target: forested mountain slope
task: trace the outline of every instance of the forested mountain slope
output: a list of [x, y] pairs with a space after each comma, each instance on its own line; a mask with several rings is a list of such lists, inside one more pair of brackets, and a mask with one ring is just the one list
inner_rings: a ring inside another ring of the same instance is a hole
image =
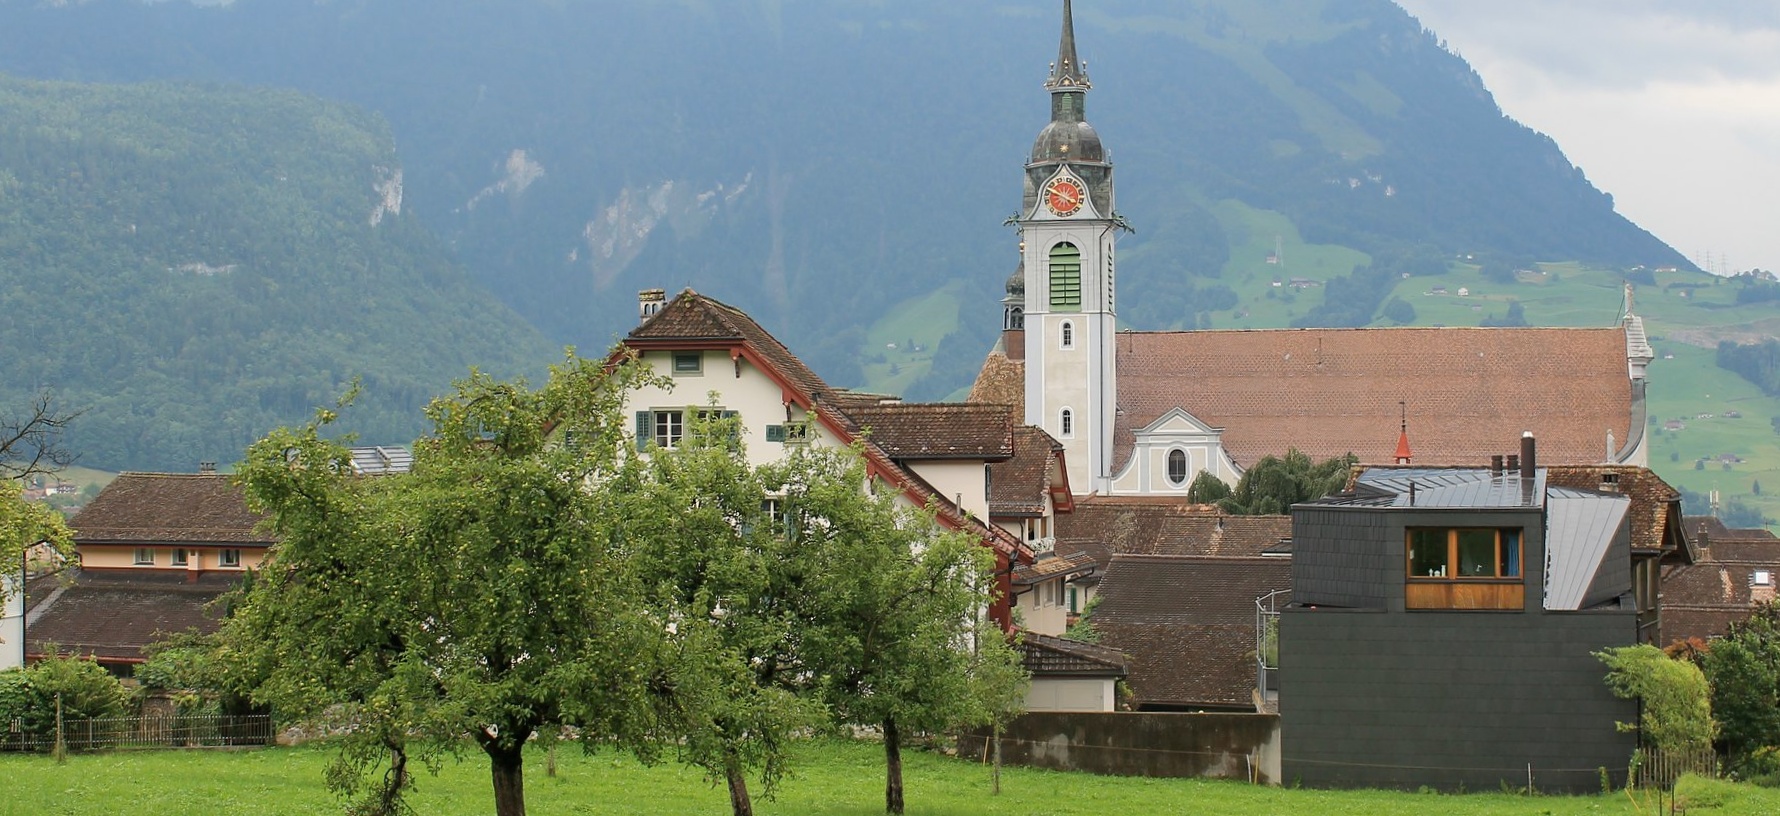
[[201, 460], [231, 464], [250, 441], [275, 425], [303, 422], [317, 406], [330, 405], [360, 376], [366, 393], [346, 425], [371, 443], [404, 445], [420, 433], [424, 403], [475, 364], [509, 374], [542, 370], [554, 348], [536, 330], [474, 284], [404, 204], [403, 175], [387, 125], [373, 113], [291, 91], [164, 83], [123, 86], [39, 82], [0, 77], [0, 315], [0, 404], [23, 406], [38, 389], [52, 389], [66, 408], [85, 410], [65, 440], [87, 466], [192, 471]]
[[[692, 286], [750, 310], [835, 383], [890, 386], [931, 398], [960, 386], [998, 329], [1000, 286], [1015, 264], [1015, 236], [998, 225], [1018, 206], [1020, 167], [1049, 107], [1040, 85], [1055, 51], [1060, 3], [832, 0], [737, 2], [654, 0], [237, 0], [226, 5], [105, 0], [68, 4], [0, 0], [0, 68], [37, 77], [98, 81], [185, 78], [297, 88], [374, 109], [391, 123], [407, 166], [405, 201], [479, 280], [555, 340], [602, 345], [631, 324], [637, 288]], [[1280, 322], [1362, 324], [1375, 319], [1395, 272], [1435, 271], [1456, 253], [1619, 266], [1688, 266], [1676, 252], [1620, 216], [1550, 140], [1503, 116], [1475, 73], [1389, 0], [1084, 0], [1076, 5], [1079, 40], [1096, 85], [1087, 109], [1119, 168], [1120, 209], [1139, 230], [1121, 243], [1122, 318], [1137, 329], [1239, 324], [1251, 311], [1234, 295], [1256, 254], [1283, 250], [1279, 275], [1351, 280], [1304, 293]], [[223, 288], [228, 277], [186, 282]]]

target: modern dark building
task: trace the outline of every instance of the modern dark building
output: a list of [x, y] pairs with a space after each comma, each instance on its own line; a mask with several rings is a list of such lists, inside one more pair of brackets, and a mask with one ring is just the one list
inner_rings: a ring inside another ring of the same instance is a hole
[[1513, 461], [1484, 468], [1371, 468], [1360, 472], [1347, 492], [1293, 507], [1292, 604], [1281, 614], [1279, 700], [1282, 723], [1283, 778], [1309, 786], [1496, 789], [1502, 784], [1551, 791], [1599, 790], [1601, 768], [1622, 784], [1635, 739], [1615, 724], [1636, 721], [1639, 707], [1610, 693], [1596, 651], [1639, 642], [1639, 610], [1648, 602], [1634, 576], [1648, 569], [1633, 562], [1677, 550], [1676, 541], [1651, 556], [1634, 543], [1645, 535], [1631, 496], [1609, 491], [1557, 486], [1533, 462], [1530, 438], [1523, 447], [1526, 468]]

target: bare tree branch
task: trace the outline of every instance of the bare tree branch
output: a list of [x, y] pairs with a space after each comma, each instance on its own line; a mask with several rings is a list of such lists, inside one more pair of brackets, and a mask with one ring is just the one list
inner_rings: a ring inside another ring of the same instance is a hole
[[58, 405], [53, 394], [43, 390], [33, 398], [28, 408], [0, 416], [0, 478], [21, 478], [37, 474], [54, 473], [72, 464], [78, 456], [62, 445], [62, 433], [85, 410], [67, 410]]

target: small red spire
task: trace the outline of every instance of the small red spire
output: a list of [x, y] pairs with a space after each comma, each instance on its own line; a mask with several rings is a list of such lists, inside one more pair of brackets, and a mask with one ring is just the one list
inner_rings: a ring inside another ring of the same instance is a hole
[[1402, 416], [1400, 435], [1397, 445], [1395, 456], [1396, 464], [1401, 465], [1410, 465], [1413, 457], [1407, 433], [1406, 410], [1406, 403], [1400, 401], [1400, 409]]

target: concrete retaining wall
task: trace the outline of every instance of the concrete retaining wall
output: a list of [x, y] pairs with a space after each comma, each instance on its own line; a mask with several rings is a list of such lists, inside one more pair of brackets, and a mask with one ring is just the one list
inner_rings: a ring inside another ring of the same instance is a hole
[[[1049, 712], [1033, 712], [1021, 716], [1002, 731], [1001, 746], [1003, 764], [1112, 775], [1244, 779], [1263, 784], [1280, 783], [1279, 716], [1270, 714], [1218, 713]], [[980, 759], [989, 756], [990, 745], [985, 731], [960, 736], [960, 755]]]

